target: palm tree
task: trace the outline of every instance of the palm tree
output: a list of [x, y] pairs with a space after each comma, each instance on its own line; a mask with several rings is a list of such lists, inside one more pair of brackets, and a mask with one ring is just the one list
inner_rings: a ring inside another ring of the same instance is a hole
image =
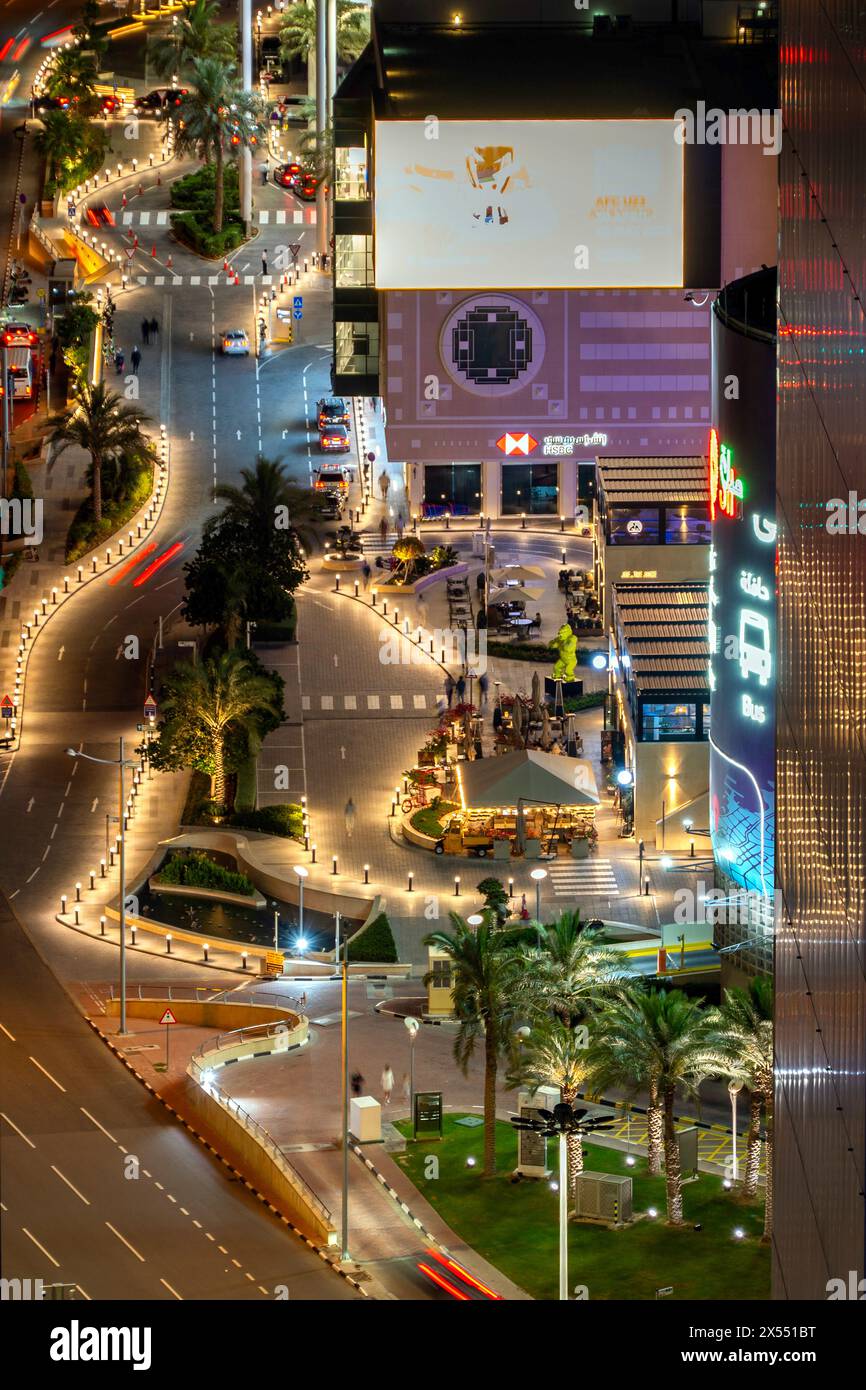
[[72, 162], [80, 150], [88, 124], [78, 116], [55, 110], [47, 112], [41, 117], [42, 129], [38, 130], [35, 137], [36, 148], [47, 163], [48, 183], [59, 182], [63, 166]]
[[582, 1021], [588, 1012], [599, 1007], [604, 999], [611, 998], [621, 992], [630, 974], [623, 954], [601, 941], [599, 932], [583, 926], [578, 912], [564, 911], [554, 923], [537, 928], [537, 943], [523, 947], [519, 992], [530, 1013], [553, 1013], [570, 1027]]
[[215, 171], [213, 230], [216, 234], [222, 230], [224, 207], [224, 179], [226, 154], [244, 147], [257, 145], [259, 136], [258, 99], [244, 90], [237, 77], [235, 65], [212, 57], [194, 59], [191, 64], [193, 89], [183, 97], [178, 106], [170, 109], [169, 118], [175, 125], [177, 149], [181, 153], [204, 154], [206, 158], [213, 151]]
[[[316, 3], [294, 3], [284, 15], [281, 27], [281, 55], [285, 61], [299, 56], [306, 62], [316, 47]], [[369, 9], [348, 0], [337, 0], [337, 44], [338, 58], [343, 60], [356, 58], [363, 50], [369, 40], [370, 32]]]
[[[530, 1031], [507, 1078], [507, 1085], [514, 1087], [529, 1085], [534, 1091], [544, 1084], [560, 1089], [562, 1101], [573, 1105], [584, 1082], [587, 1069], [587, 1050], [582, 1044], [579, 1032], [558, 1018], [547, 1018], [538, 1022]], [[574, 1193], [577, 1177], [583, 1170], [583, 1154], [582, 1137], [579, 1131], [568, 1132], [566, 1141], [568, 1156], [569, 1190]]]
[[496, 1086], [499, 1057], [511, 1050], [511, 1029], [513, 982], [516, 971], [516, 956], [510, 946], [510, 935], [493, 926], [486, 920], [474, 931], [458, 913], [450, 913], [453, 932], [435, 931], [424, 938], [424, 944], [438, 948], [451, 958], [454, 977], [453, 991], [454, 1013], [459, 1029], [454, 1045], [455, 1059], [465, 1074], [480, 1037], [484, 1039], [484, 1177], [495, 1177]]
[[217, 0], [192, 0], [181, 16], [175, 16], [169, 34], [153, 41], [150, 57], [155, 69], [162, 77], [186, 71], [196, 59], [211, 58], [226, 62], [234, 62], [237, 55], [237, 41], [236, 26], [219, 24], [220, 5]]
[[93, 96], [98, 74], [94, 59], [77, 46], [63, 47], [56, 54], [44, 81], [44, 90], [49, 96], [56, 97], [67, 96], [77, 100], [76, 105], [86, 105]]
[[333, 128], [330, 121], [322, 132], [310, 128], [302, 134], [298, 141], [298, 152], [305, 167], [311, 168], [319, 182], [330, 182], [332, 173], [334, 153]]
[[104, 383], [94, 385], [84, 381], [75, 400], [65, 411], [50, 417], [48, 423], [51, 431], [48, 437], [58, 455], [74, 445], [90, 453], [92, 464], [91, 488], [94, 521], [102, 520], [102, 469], [110, 459], [151, 450], [149, 442], [142, 428], [148, 417], [135, 406], [124, 401], [118, 394], [108, 390]]
[[701, 1000], [693, 1000], [677, 989], [637, 990], [612, 1002], [601, 1015], [601, 1034], [590, 1039], [587, 1084], [596, 1093], [614, 1084], [632, 1092], [645, 1089], [649, 1094], [648, 1125], [649, 1166], [651, 1174], [659, 1171], [659, 1149], [664, 1148], [668, 1224], [680, 1225], [683, 1220], [681, 1169], [674, 1117], [675, 1098], [679, 1088], [693, 1095], [703, 1079], [726, 1071], [725, 1057], [718, 1041], [718, 1010], [705, 1010]]
[[166, 683], [168, 692], [163, 701], [166, 728], [170, 736], [195, 752], [196, 760], [210, 768], [212, 798], [222, 805], [225, 797], [225, 744], [230, 732], [242, 731], [255, 740], [258, 736], [257, 715], [264, 713], [279, 716], [280, 712], [274, 699], [274, 686], [270, 678], [254, 669], [244, 653], [235, 650], [219, 654], [199, 665], [180, 663], [173, 670]]
[[749, 982], [748, 989], [734, 988], [726, 990], [721, 1009], [720, 1044], [728, 1060], [732, 1079], [749, 1087], [750, 1104], [746, 1162], [742, 1192], [744, 1197], [753, 1198], [757, 1194], [759, 1171], [762, 1114], [765, 1119], [767, 1187], [764, 1236], [768, 1239], [772, 1231], [772, 1167], [774, 1079], [773, 988], [770, 979], [758, 977]]
[[225, 513], [240, 522], [251, 527], [263, 539], [272, 533], [281, 514], [279, 509], [285, 508], [290, 519], [312, 513], [312, 496], [310, 492], [293, 484], [286, 474], [284, 463], [258, 455], [254, 469], [241, 469], [242, 486], [222, 484], [215, 489], [215, 498], [226, 503]]

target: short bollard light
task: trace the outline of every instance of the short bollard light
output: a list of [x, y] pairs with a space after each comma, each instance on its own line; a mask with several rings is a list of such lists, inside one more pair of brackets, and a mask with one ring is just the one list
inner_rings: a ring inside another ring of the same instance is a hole
[[63, 894], [60, 899], [60, 909], [61, 915], [65, 915], [67, 911], [67, 895]]
[[100, 935], [105, 937], [106, 917], [102, 914], [99, 919], [100, 923]]
[[81, 902], [81, 885], [80, 881], [75, 883], [75, 902]]
[[96, 871], [94, 870], [89, 871], [90, 887], [91, 891], [95, 889], [95, 885]]
[[414, 875], [413, 871], [408, 871], [408, 884], [407, 891], [411, 894], [414, 890]]
[[245, 950], [241, 953], [242, 959], [242, 970], [246, 971], [248, 967], [247, 963], [248, 961], [248, 954]]
[[166, 953], [170, 955], [172, 950], [172, 938], [171, 933], [167, 933], [165, 938], [166, 944]]
[[369, 872], [370, 868], [369, 864], [364, 864], [364, 883], [369, 885]]
[[338, 859], [337, 855], [332, 855], [332, 869], [331, 871], [332, 875], [337, 875], [338, 871]]
[[454, 892], [454, 896], [459, 897], [460, 895], [460, 877], [455, 875], [454, 882], [455, 888]]
[[100, 877], [105, 879], [106, 873], [106, 862], [105, 858], [100, 858]]
[[203, 943], [203, 956], [206, 964], [209, 960], [209, 947], [208, 943]]

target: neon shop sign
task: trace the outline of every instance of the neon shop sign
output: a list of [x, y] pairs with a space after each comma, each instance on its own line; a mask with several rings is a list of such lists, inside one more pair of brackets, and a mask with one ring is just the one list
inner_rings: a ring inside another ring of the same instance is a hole
[[729, 446], [719, 442], [717, 431], [713, 428], [710, 433], [709, 452], [709, 498], [711, 519], [715, 521], [717, 510], [732, 518], [738, 516], [738, 504], [742, 502], [744, 495], [744, 487], [742, 478], [738, 477], [733, 462], [732, 451]]

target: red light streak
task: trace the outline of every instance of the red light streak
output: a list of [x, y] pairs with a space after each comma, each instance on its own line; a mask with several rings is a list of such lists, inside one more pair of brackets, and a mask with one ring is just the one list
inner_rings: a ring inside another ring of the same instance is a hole
[[166, 564], [183, 546], [183, 541], [177, 541], [151, 563], [142, 574], [133, 581], [133, 587], [139, 587], [146, 583], [150, 577]]
[[29, 47], [31, 43], [31, 38], [27, 35], [21, 42], [15, 50], [12, 56], [12, 61], [18, 61], [23, 55]]
[[12, 47], [15, 39], [10, 37], [0, 49], [0, 61], [4, 61], [8, 55], [10, 50]]
[[435, 1283], [454, 1297], [462, 1301], [471, 1301], [468, 1294], [460, 1290], [428, 1265], [419, 1262], [417, 1267], [424, 1273]]
[[495, 1300], [501, 1300], [501, 1296], [473, 1277], [468, 1271], [452, 1260], [431, 1249], [426, 1253], [454, 1272], [457, 1276], [477, 1289], [488, 1297]]
[[112, 586], [116, 585], [141, 563], [144, 559], [156, 549], [156, 542], [150, 542], [141, 552], [137, 554], [120, 570], [109, 578], [109, 585]]
[[71, 24], [48, 34], [42, 37], [40, 41], [42, 45], [43, 45], [49, 42], [53, 39], [57, 38], [66, 33], [71, 31], [72, 27]]

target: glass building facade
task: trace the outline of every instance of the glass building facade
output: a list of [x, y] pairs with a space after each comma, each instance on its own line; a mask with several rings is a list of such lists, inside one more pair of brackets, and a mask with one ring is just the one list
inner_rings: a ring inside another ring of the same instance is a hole
[[788, 0], [781, 10], [782, 98], [786, 131], [781, 154], [778, 500], [779, 546], [776, 881], [783, 905], [776, 927], [776, 1117], [774, 1294], [777, 1298], [825, 1300], [828, 1280], [864, 1276], [866, 1029], [866, 547], [866, 535], [827, 528], [831, 513], [844, 512], [843, 504], [866, 496], [866, 394], [863, 383], [864, 304], [866, 300], [866, 25], [862, 11], [836, 0]]

